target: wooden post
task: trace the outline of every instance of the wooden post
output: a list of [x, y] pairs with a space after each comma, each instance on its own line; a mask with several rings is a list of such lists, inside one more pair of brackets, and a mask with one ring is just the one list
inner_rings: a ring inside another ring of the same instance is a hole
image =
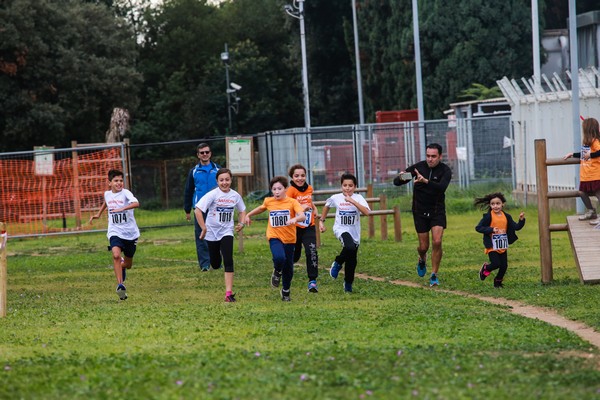
[[550, 283], [553, 279], [552, 254], [551, 242], [549, 226], [550, 224], [550, 219], [548, 195], [548, 174], [546, 162], [546, 143], [545, 139], [535, 139], [535, 146], [536, 178], [538, 211], [538, 224], [540, 244], [541, 279], [543, 283]]
[[7, 268], [6, 245], [7, 235], [5, 223], [0, 222], [0, 318], [6, 317], [7, 307]]
[[[381, 239], [382, 240], [387, 240], [388, 238], [387, 216], [387, 215], [382, 214], [380, 217]], [[380, 196], [380, 210], [386, 210], [387, 208], [387, 200], [385, 194], [382, 193]]]
[[402, 241], [402, 233], [401, 220], [400, 215], [399, 206], [396, 205], [393, 209], [394, 211], [394, 225], [395, 241], [398, 241], [396, 242]]
[[77, 141], [71, 141], [72, 153], [72, 166], [73, 180], [72, 184], [73, 192], [73, 199], [75, 218], [75, 223], [76, 229], [81, 229], [81, 208], [80, 191], [79, 178], [78, 151], [76, 150], [77, 146]]

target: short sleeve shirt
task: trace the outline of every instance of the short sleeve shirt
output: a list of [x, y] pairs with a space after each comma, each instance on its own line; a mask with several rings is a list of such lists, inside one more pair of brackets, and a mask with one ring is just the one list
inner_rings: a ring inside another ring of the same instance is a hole
[[245, 211], [245, 205], [241, 196], [235, 190], [231, 189], [227, 192], [223, 192], [220, 188], [215, 188], [202, 197], [197, 203], [195, 207], [207, 214], [205, 222], [207, 232], [205, 238], [208, 241], [219, 241], [225, 236], [233, 236], [234, 226], [234, 210], [237, 209], [239, 213]]
[[[339, 239], [343, 233], [348, 232], [352, 237], [355, 243], [359, 244], [361, 227], [360, 222], [360, 210], [353, 204], [345, 200], [344, 194], [340, 193], [341, 194], [336, 194], [327, 199], [325, 206], [329, 208], [336, 208], [335, 220], [333, 228], [334, 235]], [[362, 195], [355, 193], [351, 196], [356, 202], [368, 209], [370, 209], [368, 204]]]
[[296, 226], [301, 228], [305, 228], [309, 226], [314, 226], [314, 220], [315, 218], [312, 199], [313, 189], [311, 185], [308, 185], [308, 188], [303, 192], [299, 191], [298, 189], [293, 186], [289, 186], [286, 192], [287, 196], [295, 199], [304, 207], [308, 205], [311, 207], [305, 210], [304, 212], [306, 216], [305, 220], [297, 223]]
[[107, 206], [108, 214], [108, 224], [107, 237], [117, 236], [122, 239], [129, 240], [133, 240], [138, 238], [140, 234], [134, 215], [134, 210], [130, 209], [125, 211], [115, 212], [111, 210], [119, 209], [133, 203], [138, 202], [137, 198], [127, 189], [123, 189], [120, 191], [115, 193], [111, 191], [106, 191], [104, 194], [104, 198]]
[[296, 242], [296, 224], [287, 225], [287, 221], [304, 212], [303, 208], [297, 200], [286, 196], [284, 199], [279, 200], [272, 197], [268, 197], [264, 199], [263, 205], [266, 209], [268, 213], [267, 239], [279, 239], [285, 244], [292, 244]]

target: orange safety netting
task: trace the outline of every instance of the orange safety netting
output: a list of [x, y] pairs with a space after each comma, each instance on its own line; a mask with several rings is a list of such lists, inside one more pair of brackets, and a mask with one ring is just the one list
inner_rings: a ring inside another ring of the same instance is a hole
[[53, 161], [52, 175], [36, 175], [34, 160], [4, 159], [0, 160], [0, 222], [5, 222], [9, 236], [38, 234], [79, 230], [101, 229], [107, 227], [104, 219], [95, 220], [93, 226], [88, 223], [90, 216], [102, 206], [104, 192], [109, 188], [107, 174], [110, 169], [122, 170], [123, 162], [120, 148], [112, 148], [60, 159]]

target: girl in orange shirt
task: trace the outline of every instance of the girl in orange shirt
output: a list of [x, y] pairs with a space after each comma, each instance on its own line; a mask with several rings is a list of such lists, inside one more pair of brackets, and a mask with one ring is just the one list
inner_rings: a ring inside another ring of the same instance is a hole
[[245, 218], [245, 224], [250, 225], [252, 216], [259, 214], [265, 211], [269, 211], [268, 224], [266, 234], [273, 258], [274, 270], [271, 277], [271, 285], [276, 288], [282, 280], [281, 301], [290, 301], [290, 291], [293, 274], [293, 259], [296, 240], [296, 223], [305, 219], [304, 209], [297, 200], [287, 197], [285, 192], [289, 182], [285, 176], [276, 176], [270, 180], [270, 187], [273, 197], [264, 198], [263, 204], [248, 213]]
[[484, 280], [493, 271], [497, 269], [499, 270], [494, 280], [494, 288], [503, 288], [503, 279], [508, 267], [507, 258], [507, 250], [510, 244], [514, 243], [518, 238], [515, 231], [520, 230], [525, 224], [524, 212], [520, 212], [518, 224], [514, 221], [510, 214], [503, 211], [506, 200], [502, 193], [497, 192], [489, 194], [480, 198], [476, 198], [474, 204], [488, 210], [476, 227], [476, 231], [483, 234], [483, 243], [490, 262], [483, 263], [479, 273], [480, 280]]
[[308, 292], [318, 293], [317, 281], [318, 273], [318, 256], [316, 240], [315, 218], [318, 213], [318, 209], [314, 204], [312, 199], [313, 189], [311, 185], [306, 182], [306, 168], [300, 164], [296, 164], [289, 168], [289, 175], [291, 181], [286, 193], [288, 197], [296, 199], [304, 209], [306, 218], [296, 224], [296, 240], [294, 256], [294, 263], [298, 262], [301, 256], [303, 246], [304, 246], [306, 259], [306, 269], [308, 277]]
[[578, 220], [593, 220], [589, 222], [594, 225], [599, 222], [596, 211], [592, 205], [589, 195], [595, 195], [600, 202], [600, 157], [600, 130], [598, 121], [593, 118], [588, 118], [583, 121], [582, 126], [583, 137], [582, 142], [582, 147], [580, 153], [569, 153], [564, 156], [564, 159], [573, 157], [580, 158], [580, 177], [579, 194], [587, 210], [584, 215], [580, 216]]

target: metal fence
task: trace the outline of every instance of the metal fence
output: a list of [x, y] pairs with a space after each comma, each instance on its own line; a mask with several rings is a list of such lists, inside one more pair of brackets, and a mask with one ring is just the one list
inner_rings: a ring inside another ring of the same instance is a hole
[[[290, 165], [300, 163], [307, 167], [309, 175], [308, 180], [316, 190], [339, 187], [339, 177], [346, 172], [356, 174], [360, 187], [372, 183], [376, 192], [382, 188], [389, 188], [394, 177], [406, 167], [420, 160], [419, 129], [423, 129], [426, 143], [440, 143], [444, 150], [443, 160], [453, 170], [453, 183], [463, 188], [475, 183], [493, 181], [511, 183], [514, 175], [513, 152], [510, 117], [503, 116], [467, 119], [431, 121], [321, 127], [266, 132], [252, 135], [254, 143], [254, 175], [243, 178], [243, 195], [268, 191], [268, 182], [275, 175], [286, 175]], [[210, 144], [215, 162], [221, 166], [226, 167], [225, 137], [183, 141], [125, 145], [121, 165], [125, 171], [132, 191], [140, 201], [142, 210], [182, 210], [185, 181], [189, 170], [197, 163], [196, 146], [202, 141]], [[0, 216], [10, 215], [15, 204], [15, 187], [9, 183], [16, 178], [8, 173], [0, 175]], [[85, 206], [69, 189], [61, 192], [62, 203], [70, 205], [67, 214], [78, 205], [88, 211], [90, 192], [79, 195], [89, 199]], [[33, 160], [37, 152], [0, 153], [0, 162], [17, 158]], [[98, 151], [99, 147], [63, 149], [61, 158], [76, 157], [80, 153]], [[148, 222], [140, 217], [139, 226], [169, 226], [177, 223], [174, 218]], [[95, 204], [102, 204], [101, 190], [94, 189]], [[106, 185], [105, 169], [93, 175]], [[18, 188], [25, 193], [32, 188], [22, 185]], [[45, 233], [43, 228], [31, 234]], [[38, 187], [38, 198], [43, 198]], [[65, 200], [65, 194], [72, 197]], [[73, 232], [79, 229], [66, 229]]]

